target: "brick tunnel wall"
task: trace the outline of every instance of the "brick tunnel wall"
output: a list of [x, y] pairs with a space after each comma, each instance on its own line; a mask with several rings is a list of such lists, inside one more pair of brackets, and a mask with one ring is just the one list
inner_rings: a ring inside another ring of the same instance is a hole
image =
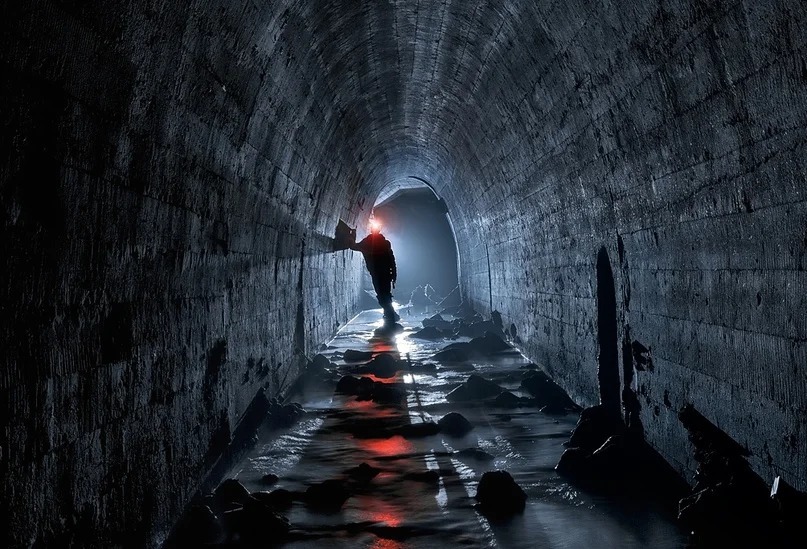
[[149, 8], [144, 2], [114, 3], [35, 1], [14, 4], [8, 33], [3, 32], [3, 134], [2, 189], [4, 212], [2, 311], [2, 382], [4, 516], [9, 517], [8, 545], [94, 539], [101, 544], [151, 545], [162, 539], [225, 446], [243, 412], [261, 388], [271, 397], [289, 385], [300, 367], [300, 346], [308, 354], [356, 312], [361, 261], [345, 252], [328, 254], [338, 217], [353, 223], [363, 212], [356, 202], [360, 174], [336, 98], [310, 92], [308, 86], [326, 90], [312, 57], [304, 64], [305, 43], [282, 41], [283, 25], [256, 25], [278, 18], [269, 5], [244, 11], [185, 9], [171, 2]]
[[581, 404], [598, 403], [597, 256], [605, 246], [615, 280], [619, 348], [625, 340], [649, 347], [653, 365], [634, 374], [647, 439], [689, 479], [696, 463], [677, 413], [687, 402], [751, 452], [750, 465], [769, 483], [779, 474], [802, 489], [807, 488], [807, 238], [807, 130], [807, 16], [797, 2], [676, 2], [554, 3], [502, 17], [499, 33], [484, 36], [490, 59], [475, 96], [476, 110], [466, 115], [479, 163], [477, 173], [462, 176], [481, 182], [470, 200], [445, 189], [460, 242], [463, 288], [478, 310], [499, 309], [508, 325], [514, 322], [526, 353], [551, 371]]
[[3, 473], [10, 542], [57, 539], [61, 533], [93, 530], [101, 540], [158, 543], [201, 479], [251, 399], [261, 387], [275, 395], [295, 372], [295, 346], [310, 351], [354, 311], [362, 266], [355, 255], [325, 253], [338, 217], [359, 223], [384, 185], [407, 178], [428, 181], [448, 205], [458, 240], [463, 293], [481, 311], [498, 310], [516, 327], [525, 353], [545, 365], [581, 404], [597, 402], [597, 259], [603, 247], [613, 272], [617, 339], [650, 346], [654, 369], [637, 372], [635, 383], [648, 439], [683, 472], [692, 471], [691, 450], [675, 413], [687, 402], [752, 451], [751, 463], [767, 480], [774, 472], [807, 489], [805, 258], [807, 248], [805, 192], [805, 14], [797, 1], [521, 2], [201, 1], [186, 3], [134, 0], [110, 6], [75, 1], [37, 0], [14, 6], [1, 36], [3, 127], [2, 183], [4, 226], [2, 329]]

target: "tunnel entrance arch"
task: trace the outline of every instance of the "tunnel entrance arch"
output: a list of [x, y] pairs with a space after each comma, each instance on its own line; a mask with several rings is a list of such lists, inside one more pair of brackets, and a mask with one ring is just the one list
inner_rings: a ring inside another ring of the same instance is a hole
[[616, 295], [614, 278], [609, 256], [605, 247], [601, 247], [597, 255], [596, 270], [597, 287], [596, 291], [598, 352], [598, 378], [601, 404], [616, 415], [620, 414], [620, 380], [618, 358]]
[[398, 281], [394, 298], [401, 304], [421, 302], [421, 304], [458, 304], [460, 300], [459, 278], [460, 272], [460, 262], [454, 228], [446, 203], [437, 193], [429, 182], [417, 176], [411, 176], [386, 184], [376, 199], [373, 208], [373, 218], [382, 225], [382, 231], [392, 243], [398, 267]]

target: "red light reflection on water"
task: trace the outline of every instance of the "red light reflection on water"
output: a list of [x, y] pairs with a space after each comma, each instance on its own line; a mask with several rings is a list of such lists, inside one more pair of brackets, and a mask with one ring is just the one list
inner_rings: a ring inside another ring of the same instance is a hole
[[[390, 502], [380, 498], [367, 496], [357, 498], [357, 507], [360, 511], [361, 515], [361, 520], [368, 520], [389, 527], [399, 527], [403, 522], [403, 511]], [[379, 549], [396, 549], [405, 547], [405, 544], [399, 541], [377, 537], [369, 547]]]
[[376, 382], [385, 383], [390, 383], [400, 381], [401, 376], [401, 372], [397, 372], [393, 378], [379, 378], [374, 375], [370, 374], [366, 374], [362, 377], [367, 377]]
[[367, 520], [382, 524], [391, 527], [396, 527], [401, 525], [403, 521], [402, 511], [392, 503], [384, 499], [370, 496], [357, 497], [357, 506], [361, 511], [362, 516], [361, 520]]
[[358, 439], [357, 441], [362, 449], [380, 456], [388, 456], [397, 455], [414, 452], [415, 448], [414, 444], [399, 435], [396, 435], [387, 439]]
[[[394, 504], [378, 497], [356, 495], [356, 506], [360, 511], [363, 520], [367, 520], [395, 528], [403, 523], [403, 511]], [[358, 450], [372, 458], [374, 456], [392, 456], [415, 452], [415, 445], [398, 434], [389, 438], [377, 439], [369, 439], [353, 438]], [[370, 401], [359, 401], [351, 398], [345, 403], [346, 407], [366, 417], [392, 417], [401, 415], [400, 409], [381, 407]], [[389, 353], [398, 358], [398, 352], [394, 338], [372, 337], [369, 341], [370, 350], [376, 355], [380, 353]], [[377, 537], [369, 547], [373, 549], [403, 549], [406, 545], [398, 541]], [[365, 376], [377, 382], [387, 383], [400, 381], [400, 373], [391, 379], [383, 379], [370, 375]], [[383, 471], [376, 480], [380, 479], [391, 474]]]
[[364, 414], [375, 418], [388, 417], [397, 417], [401, 412], [393, 408], [381, 408], [377, 406], [377, 404], [370, 400], [359, 400], [353, 397], [344, 402], [344, 408], [348, 410]]
[[369, 549], [401, 549], [405, 547], [403, 543], [395, 540], [380, 538], [376, 538], [373, 544], [369, 546]]
[[370, 349], [374, 354], [385, 353], [390, 353], [396, 356], [398, 351], [394, 339], [380, 338], [374, 337], [369, 340]]

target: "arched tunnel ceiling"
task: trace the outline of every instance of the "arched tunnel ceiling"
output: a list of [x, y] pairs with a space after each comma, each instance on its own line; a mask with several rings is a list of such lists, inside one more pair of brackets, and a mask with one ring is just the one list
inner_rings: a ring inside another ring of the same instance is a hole
[[[272, 7], [265, 47], [271, 73], [279, 56], [296, 78], [278, 83], [270, 91], [292, 97], [311, 95], [306, 123], [317, 127], [325, 117], [338, 147], [345, 147], [361, 172], [362, 194], [374, 195], [390, 182], [414, 175], [432, 182], [438, 193], [471, 217], [481, 216], [488, 208], [482, 195], [490, 191], [501, 196], [522, 194], [534, 186], [554, 185], [558, 163], [549, 166], [548, 181], [537, 182], [534, 176], [546, 162], [550, 164], [580, 135], [600, 142], [570, 151], [572, 159], [583, 164], [593, 156], [608, 154], [641, 126], [660, 122], [657, 116], [637, 115], [626, 122], [608, 113], [617, 104], [634, 102], [636, 86], [649, 80], [657, 101], [672, 103], [670, 83], [654, 83], [659, 66], [699, 31], [695, 24], [702, 13], [682, 8], [673, 19], [659, 5], [624, 2], [591, 3], [455, 1], [451, 2], [406, 1], [370, 2], [288, 2]], [[574, 190], [576, 196], [600, 194], [600, 188]], [[665, 32], [666, 43], [651, 37], [659, 29]], [[327, 138], [319, 153], [331, 151]]]
[[[541, 28], [553, 3], [463, 2], [300, 2], [277, 8], [281, 28], [286, 40], [301, 41], [310, 46], [303, 58], [291, 60], [305, 69], [304, 77], [321, 70], [312, 93], [325, 95], [338, 112], [336, 124], [350, 129], [354, 152], [364, 171], [369, 194], [377, 192], [390, 181], [416, 174], [438, 185], [449, 185], [457, 171], [479, 174], [499, 147], [513, 146], [528, 120], [536, 116], [535, 110], [548, 107], [551, 99], [521, 72], [527, 69], [539, 75], [541, 68], [558, 54], [545, 30]], [[553, 31], [564, 34], [569, 30], [562, 26]], [[493, 144], [487, 135], [497, 136]], [[565, 79], [574, 83], [574, 74]]]

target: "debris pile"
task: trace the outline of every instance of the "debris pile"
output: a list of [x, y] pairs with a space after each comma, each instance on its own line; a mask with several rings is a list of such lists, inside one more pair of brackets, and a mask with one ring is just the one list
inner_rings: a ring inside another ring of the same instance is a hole
[[167, 545], [179, 547], [226, 543], [257, 543], [267, 539], [282, 539], [289, 533], [290, 527], [289, 521], [280, 514], [282, 505], [276, 505], [280, 498], [271, 497], [275, 493], [262, 492], [250, 493], [242, 483], [235, 479], [227, 479], [218, 486], [213, 493], [199, 497], [180, 520]]
[[620, 416], [611, 409], [602, 405], [596, 405], [583, 410], [569, 440], [563, 444], [568, 448], [563, 453], [556, 468], [559, 474], [569, 477], [578, 484], [591, 489], [605, 490], [618, 488], [623, 482], [628, 465], [634, 460], [629, 459], [629, 445], [624, 435], [625, 428]]
[[361, 401], [370, 400], [380, 404], [393, 405], [403, 405], [406, 401], [406, 389], [404, 385], [399, 383], [387, 383], [375, 381], [367, 377], [356, 377], [349, 375], [341, 377], [338, 382], [335, 389], [337, 393], [354, 396]]
[[581, 410], [579, 406], [573, 402], [566, 392], [545, 373], [539, 370], [527, 370], [524, 378], [521, 383], [521, 387], [534, 397], [534, 405], [540, 408], [542, 412], [549, 414], [564, 414], [568, 412]]
[[456, 437], [462, 437], [473, 430], [473, 425], [462, 415], [456, 412], [450, 412], [437, 421], [441, 431], [442, 432], [449, 436]]
[[690, 494], [680, 500], [678, 518], [693, 534], [696, 543], [756, 546], [787, 546], [799, 538], [803, 544], [807, 532], [803, 521], [807, 507], [807, 495], [788, 487], [781, 478], [775, 479], [771, 490], [752, 470], [746, 459], [750, 452], [709, 421], [690, 405], [686, 405], [679, 414], [679, 419], [688, 431], [690, 440], [695, 448], [695, 458], [698, 463], [694, 485]]
[[278, 399], [271, 399], [268, 414], [268, 424], [273, 427], [278, 428], [287, 428], [292, 426], [300, 420], [306, 413], [302, 406], [298, 403], [281, 404]]
[[289, 388], [288, 395], [300, 395], [309, 390], [331, 387], [335, 382], [337, 378], [336, 369], [336, 365], [330, 362], [328, 358], [321, 354], [317, 354], [313, 359], [307, 362], [300, 375]]
[[476, 374], [471, 374], [466, 381], [446, 395], [448, 402], [478, 402], [495, 398], [505, 390], [495, 383], [484, 378]]
[[505, 331], [502, 325], [501, 316], [498, 312], [494, 311], [490, 320], [486, 320], [478, 313], [472, 310], [460, 310], [454, 308], [443, 310], [443, 313], [458, 316], [450, 321], [445, 319], [440, 312], [422, 321], [423, 329], [415, 332], [410, 337], [429, 340], [446, 339], [455, 339], [459, 337], [467, 337], [471, 338], [484, 337], [489, 333], [502, 340], [508, 339], [510, 331]]

